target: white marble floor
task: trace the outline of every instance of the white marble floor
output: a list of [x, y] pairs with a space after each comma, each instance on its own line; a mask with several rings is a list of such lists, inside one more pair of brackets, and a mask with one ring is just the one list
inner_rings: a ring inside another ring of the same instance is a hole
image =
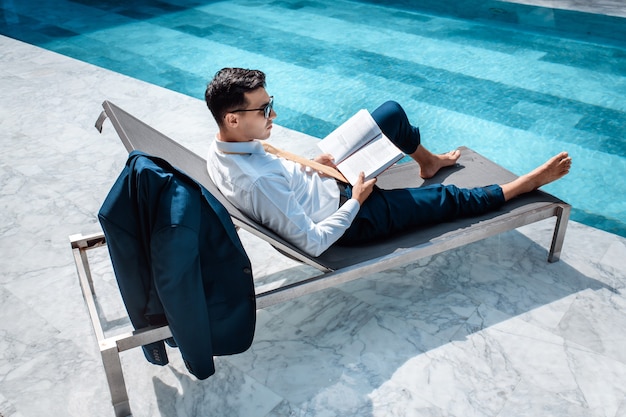
[[[147, 363], [138, 349], [121, 355], [135, 416], [592, 416], [626, 416], [626, 239], [575, 223], [569, 225], [561, 263], [545, 263], [551, 223], [545, 222], [509, 233], [258, 312], [258, 326], [252, 348], [244, 354], [216, 359], [217, 374], [205, 381], [197, 381], [186, 373], [177, 351], [170, 352], [171, 364], [160, 368]], [[92, 127], [104, 99], [109, 99], [202, 155], [216, 130], [203, 102], [0, 36], [0, 160], [0, 417], [79, 416], [113, 416], [97, 345], [79, 289], [68, 240], [70, 233], [99, 231], [96, 212], [125, 161], [126, 153], [109, 123], [101, 135]], [[315, 272], [284, 258], [264, 243], [242, 232], [260, 287]], [[105, 252], [94, 258], [97, 285], [103, 294], [104, 319], [113, 326], [124, 317]], [[307, 154], [313, 150], [309, 137], [278, 128], [275, 139]]]

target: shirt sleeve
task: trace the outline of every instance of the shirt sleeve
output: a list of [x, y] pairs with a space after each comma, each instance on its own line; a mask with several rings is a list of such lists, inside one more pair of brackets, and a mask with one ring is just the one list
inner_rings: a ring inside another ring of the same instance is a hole
[[299, 203], [290, 188], [287, 180], [279, 176], [261, 177], [253, 184], [254, 190], [250, 195], [252, 212], [265, 225], [308, 254], [315, 257], [319, 256], [341, 237], [350, 226], [361, 207], [356, 199], [350, 199], [330, 216], [320, 222], [314, 222]]

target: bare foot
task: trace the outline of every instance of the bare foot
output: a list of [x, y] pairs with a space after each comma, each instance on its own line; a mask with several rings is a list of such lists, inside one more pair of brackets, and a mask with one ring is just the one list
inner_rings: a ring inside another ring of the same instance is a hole
[[[461, 155], [461, 151], [457, 149], [444, 154], [433, 154], [427, 151], [420, 156], [420, 161], [418, 162], [420, 166], [420, 176], [424, 179], [432, 178], [441, 168], [456, 164]], [[420, 146], [420, 148], [425, 149]]]
[[528, 173], [519, 177], [510, 183], [502, 185], [504, 196], [506, 201], [521, 194], [535, 190], [542, 186], [550, 183], [566, 175], [569, 171], [571, 167], [572, 161], [567, 152], [561, 152], [550, 159], [540, 166]]

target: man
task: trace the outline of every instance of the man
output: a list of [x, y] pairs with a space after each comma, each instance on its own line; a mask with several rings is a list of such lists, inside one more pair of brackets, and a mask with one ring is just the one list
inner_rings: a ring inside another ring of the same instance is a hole
[[[218, 125], [219, 132], [208, 153], [207, 164], [209, 175], [229, 201], [252, 218], [261, 223], [312, 256], [318, 256], [334, 244], [350, 245], [382, 238], [407, 229], [450, 220], [460, 217], [478, 215], [498, 208], [505, 202], [523, 193], [530, 192], [567, 174], [571, 166], [571, 159], [566, 152], [558, 154], [536, 169], [509, 183], [469, 189], [462, 189], [452, 185], [436, 185], [419, 188], [384, 190], [375, 187], [376, 179], [365, 181], [363, 173], [352, 188], [314, 170], [306, 169], [298, 163], [277, 157], [265, 151], [262, 142], [270, 137], [273, 121], [277, 116], [273, 108], [273, 98], [265, 91], [265, 76], [261, 71], [236, 68], [224, 68], [218, 72], [208, 85], [205, 94], [206, 102]], [[419, 129], [410, 124], [403, 109], [396, 102], [386, 102], [371, 114], [383, 133], [401, 150], [412, 157], [420, 165], [420, 175], [424, 178], [431, 178], [443, 167], [455, 165], [461, 152], [456, 150], [443, 155], [432, 154], [421, 143]], [[317, 162], [334, 167], [332, 155], [324, 154], [314, 158]]]

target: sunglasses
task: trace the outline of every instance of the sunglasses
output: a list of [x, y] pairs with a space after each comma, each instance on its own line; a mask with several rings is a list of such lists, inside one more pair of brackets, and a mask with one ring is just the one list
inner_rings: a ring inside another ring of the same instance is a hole
[[242, 112], [259, 111], [263, 111], [265, 119], [269, 119], [270, 116], [273, 109], [273, 100], [274, 100], [273, 96], [271, 96], [269, 101], [267, 104], [260, 108], [252, 109], [239, 109], [228, 112], [231, 113]]

